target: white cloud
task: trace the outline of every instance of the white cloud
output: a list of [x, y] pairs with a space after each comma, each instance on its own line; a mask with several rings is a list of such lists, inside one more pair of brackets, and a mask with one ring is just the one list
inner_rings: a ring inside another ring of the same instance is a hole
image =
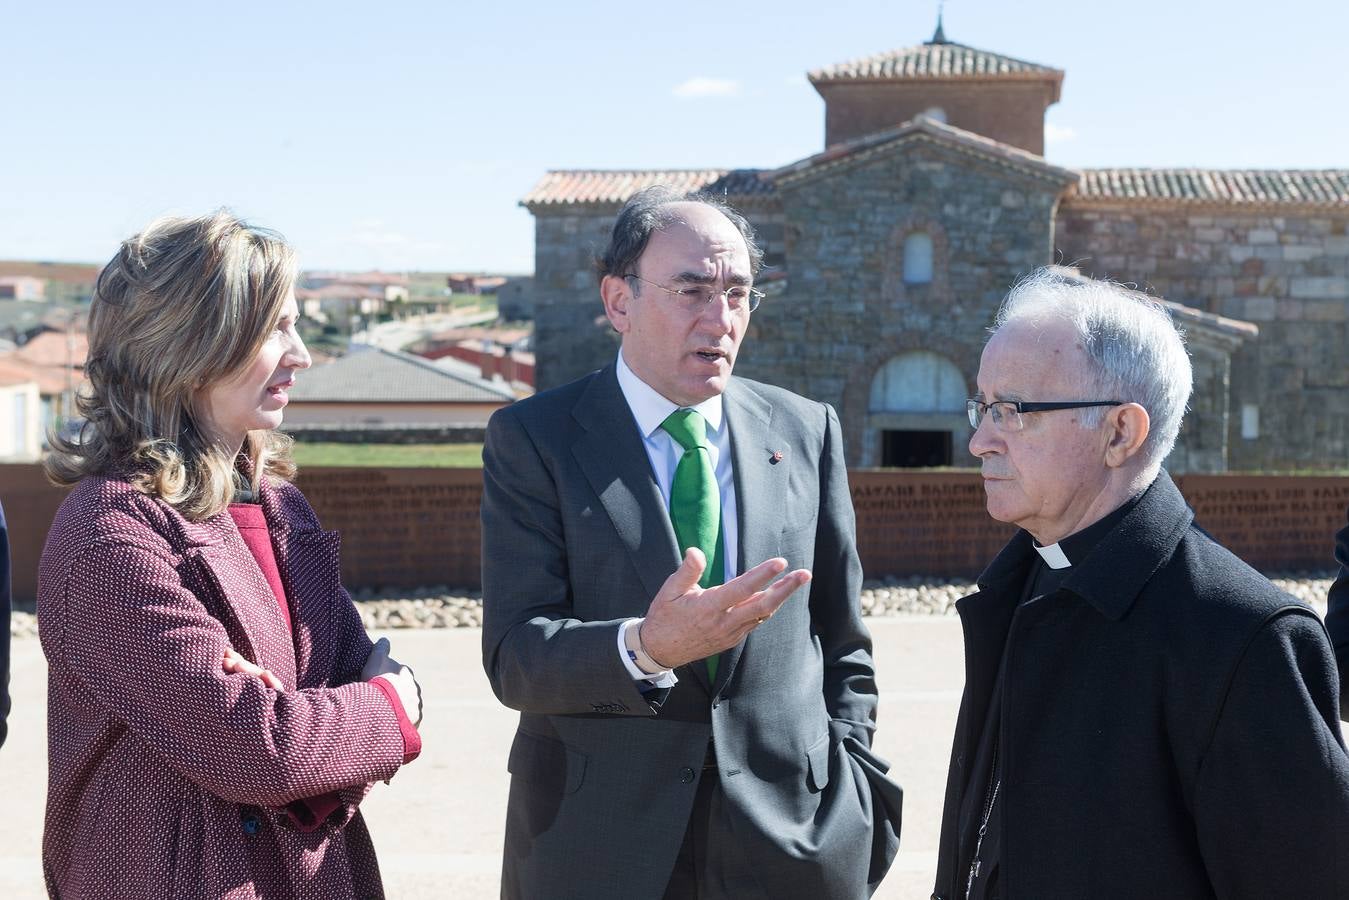
[[729, 79], [722, 79], [707, 77], [693, 77], [674, 87], [671, 93], [676, 97], [683, 99], [690, 99], [706, 97], [735, 96], [741, 92], [741, 82]]
[[1045, 139], [1047, 143], [1060, 143], [1072, 140], [1077, 136], [1075, 129], [1070, 126], [1059, 126], [1048, 122], [1045, 127]]

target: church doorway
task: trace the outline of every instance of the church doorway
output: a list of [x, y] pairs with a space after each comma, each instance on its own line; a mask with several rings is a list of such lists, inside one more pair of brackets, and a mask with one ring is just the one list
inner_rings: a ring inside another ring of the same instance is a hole
[[911, 351], [894, 356], [877, 370], [871, 382], [861, 464], [867, 466], [920, 468], [955, 465], [965, 461], [956, 459], [956, 448], [962, 446], [969, 434], [964, 408], [965, 400], [969, 395], [964, 377], [957, 366], [944, 356], [928, 351]]
[[880, 466], [885, 467], [912, 468], [947, 466], [952, 465], [952, 434], [948, 431], [886, 430], [881, 434], [882, 442]]

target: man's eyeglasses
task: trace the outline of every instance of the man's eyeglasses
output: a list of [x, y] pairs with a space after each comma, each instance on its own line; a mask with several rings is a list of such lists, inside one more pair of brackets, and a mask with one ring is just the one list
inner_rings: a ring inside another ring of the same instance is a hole
[[986, 412], [991, 416], [994, 427], [1003, 432], [1020, 432], [1024, 427], [1023, 415], [1036, 412], [1095, 407], [1114, 406], [1123, 405], [1124, 401], [1055, 401], [1043, 402], [1021, 401], [995, 401], [986, 403], [976, 399], [967, 399], [966, 404], [967, 415], [971, 427], [977, 430]]
[[742, 311], [752, 312], [757, 309], [765, 294], [746, 286], [732, 286], [720, 292], [708, 285], [697, 285], [681, 288], [672, 288], [647, 280], [635, 274], [629, 274], [624, 277], [634, 279], [670, 294], [682, 308], [691, 313], [698, 313], [719, 297], [725, 296], [729, 308], [733, 311]]

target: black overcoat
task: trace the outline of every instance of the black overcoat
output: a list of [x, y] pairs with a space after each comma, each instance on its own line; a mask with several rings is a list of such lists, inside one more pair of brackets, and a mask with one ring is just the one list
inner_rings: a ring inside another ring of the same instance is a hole
[[1338, 683], [1331, 643], [1315, 612], [1282, 592], [1192, 524], [1193, 513], [1169, 477], [1162, 472], [1131, 512], [1079, 563], [1057, 591], [1017, 606], [1034, 554], [1031, 535], [1019, 531], [979, 579], [978, 592], [957, 602], [965, 637], [967, 675], [949, 771], [934, 898], [963, 897], [966, 873], [956, 871], [956, 820], [1005, 644], [1007, 655], [1000, 732], [1003, 773], [1002, 896], [1013, 900], [1243, 898], [1349, 898], [1349, 763], [1336, 714]]
[[0, 509], [0, 747], [4, 744], [7, 734], [7, 721], [10, 710], [9, 680], [10, 672], [10, 639], [11, 593], [10, 557], [6, 523], [2, 506]]

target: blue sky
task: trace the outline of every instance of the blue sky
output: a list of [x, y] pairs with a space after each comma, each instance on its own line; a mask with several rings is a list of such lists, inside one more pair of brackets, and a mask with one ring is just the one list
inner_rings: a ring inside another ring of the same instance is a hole
[[[516, 202], [548, 168], [772, 167], [821, 150], [824, 106], [803, 75], [809, 69], [927, 40], [933, 30], [937, 3], [845, 0], [645, 3], [315, 2], [31, 2], [0, 4], [6, 51], [0, 62], [0, 258], [104, 261], [121, 240], [159, 213], [199, 213], [223, 205], [289, 236], [308, 267], [530, 271], [533, 265], [533, 220]], [[1049, 159], [1068, 166], [1349, 167], [1349, 4], [1341, 2], [1196, 3], [1137, 0], [1128, 4], [949, 0], [944, 16], [949, 39], [1066, 69], [1063, 98], [1049, 113]]]

